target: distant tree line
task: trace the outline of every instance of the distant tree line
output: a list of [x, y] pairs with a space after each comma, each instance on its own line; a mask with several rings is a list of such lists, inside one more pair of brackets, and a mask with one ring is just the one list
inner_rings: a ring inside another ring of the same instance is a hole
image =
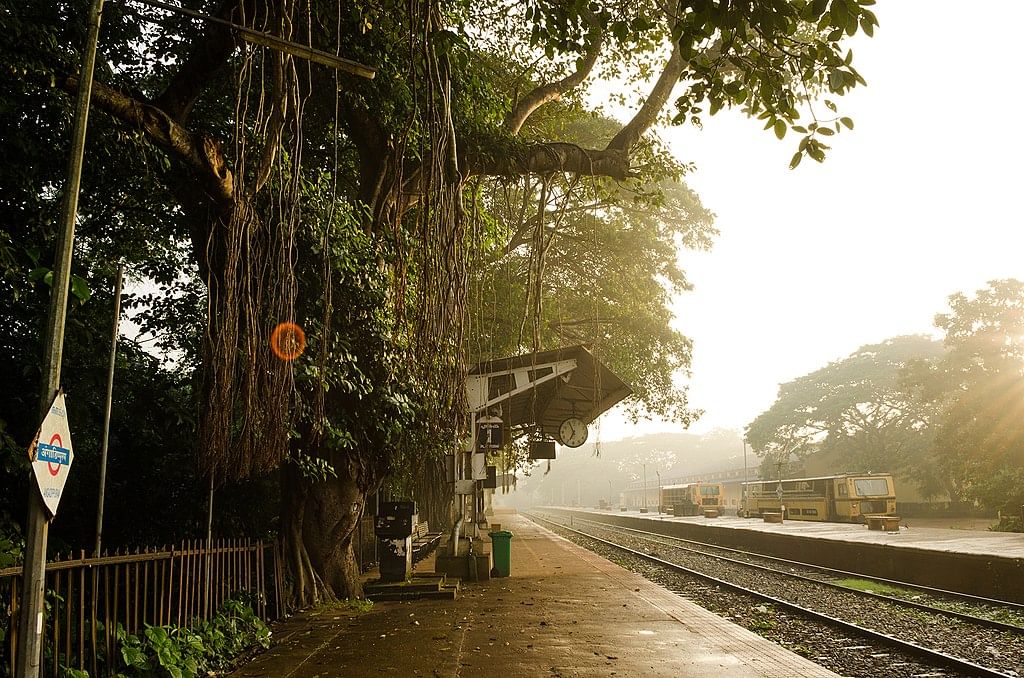
[[775, 403], [746, 427], [746, 436], [755, 452], [767, 462], [762, 468], [772, 474], [777, 465], [798, 462], [813, 454], [827, 454], [838, 472], [890, 472], [915, 483], [925, 497], [942, 495], [1001, 513], [1003, 529], [1021, 529], [1021, 513], [1024, 502], [1024, 283], [1015, 279], [994, 280], [971, 296], [959, 292], [949, 297], [949, 311], [935, 315], [935, 326], [945, 334], [941, 342], [925, 336], [902, 336], [859, 348], [847, 357], [781, 386]]

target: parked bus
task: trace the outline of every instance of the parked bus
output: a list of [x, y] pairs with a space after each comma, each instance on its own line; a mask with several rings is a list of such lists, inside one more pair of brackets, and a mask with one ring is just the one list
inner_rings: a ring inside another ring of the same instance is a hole
[[743, 484], [745, 498], [739, 514], [748, 517], [760, 515], [767, 512], [784, 512], [784, 518], [799, 520], [847, 522], [864, 522], [867, 515], [896, 515], [896, 500], [892, 474], [844, 474], [824, 477], [749, 482]]

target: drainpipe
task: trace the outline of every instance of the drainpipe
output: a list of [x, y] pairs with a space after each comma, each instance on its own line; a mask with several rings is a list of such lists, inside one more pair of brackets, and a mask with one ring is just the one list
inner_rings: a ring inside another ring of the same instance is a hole
[[453, 526], [451, 536], [449, 542], [449, 555], [453, 557], [457, 556], [457, 552], [459, 536], [464, 519], [464, 514], [460, 513]]

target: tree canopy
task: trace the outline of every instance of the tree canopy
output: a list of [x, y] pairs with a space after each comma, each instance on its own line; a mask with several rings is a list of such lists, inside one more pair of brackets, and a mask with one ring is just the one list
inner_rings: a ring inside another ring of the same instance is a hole
[[747, 426], [746, 435], [755, 452], [769, 461], [787, 461], [791, 455], [799, 459], [817, 452], [829, 454], [842, 466], [835, 471], [900, 473], [920, 478], [927, 475], [928, 427], [930, 423], [926, 410], [916, 398], [901, 388], [904, 369], [914, 361], [931, 361], [942, 355], [942, 344], [927, 337], [918, 335], [893, 338], [881, 343], [863, 346], [845, 358], [781, 386], [776, 402]]
[[[223, 485], [227, 477], [278, 473], [283, 536], [297, 602], [360, 591], [352, 568], [351, 535], [367, 496], [402, 467], [438, 466], [441, 452], [456, 446], [461, 425], [469, 280], [500, 282], [487, 260], [525, 220], [491, 220], [501, 209], [496, 188], [486, 201], [473, 181], [494, 177], [514, 184], [543, 227], [549, 203], [530, 194], [561, 195], [575, 225], [554, 241], [542, 226], [537, 240], [504, 253], [511, 267], [533, 258], [534, 278], [561, 291], [536, 331], [547, 340], [581, 330], [565, 323], [604, 319], [592, 327], [612, 345], [622, 329], [619, 359], [652, 409], [686, 419], [685, 401], [664, 380], [665, 373], [689, 364], [687, 340], [665, 328], [664, 291], [686, 287], [666, 248], [679, 237], [699, 246], [710, 233], [706, 215], [685, 188], [665, 183], [664, 198], [642, 209], [621, 198], [585, 213], [568, 208], [639, 188], [609, 184], [579, 192], [581, 176], [623, 182], [644, 177], [652, 127], [663, 117], [696, 123], [725, 106], [739, 106], [778, 136], [799, 135], [791, 165], [806, 156], [822, 161], [829, 137], [852, 126], [830, 99], [863, 82], [841, 41], [876, 24], [869, 0], [694, 1], [673, 3], [452, 1], [340, 3], [323, 0], [187, 0], [187, 8], [372, 66], [374, 79], [330, 69], [243, 41], [227, 26], [138, 3], [109, 3], [104, 14], [75, 261], [80, 336], [69, 337], [69, 356], [101, 344], [108, 327], [98, 305], [116, 262], [123, 260], [138, 291], [132, 302], [138, 321], [172, 358], [160, 368], [175, 387], [153, 435], [166, 435], [174, 412], [186, 412], [177, 450], [197, 449], [198, 474]], [[0, 331], [17, 352], [16, 393], [35, 392], [35, 361], [63, 164], [84, 25], [84, 0], [1, 3], [0, 123], [5, 151], [0, 173], [2, 295], [13, 321]], [[565, 133], [578, 119], [584, 89], [596, 74], [621, 75], [639, 90], [633, 119], [587, 138]], [[306, 352], [294, 360], [276, 360], [267, 341], [284, 321], [305, 327]], [[32, 408], [14, 400], [3, 404], [14, 457], [31, 434]], [[520, 277], [506, 292], [507, 303], [529, 302], [530, 285]], [[572, 232], [594, 237], [607, 251], [572, 248]], [[644, 311], [628, 318], [616, 305], [628, 295]], [[594, 287], [582, 263], [602, 271], [602, 286]], [[133, 354], [140, 372], [156, 369], [143, 354]], [[621, 255], [632, 249], [654, 260], [628, 259]]]
[[920, 365], [908, 378], [908, 383], [925, 398], [936, 411], [934, 453], [938, 466], [960, 495], [993, 509], [999, 509], [1009, 516], [1017, 515], [1024, 502], [1024, 282], [1013, 279], [993, 280], [972, 297], [960, 292], [949, 297], [949, 312], [937, 314], [935, 325], [945, 331], [946, 356], [927, 365]]
[[935, 326], [946, 333], [942, 344], [924, 336], [895, 337], [879, 344], [862, 347], [848, 357], [781, 386], [776, 403], [747, 426], [746, 434], [756, 453], [773, 462], [818, 453], [827, 454], [836, 471], [880, 471], [896, 473], [916, 483], [926, 496], [946, 493], [953, 501], [966, 501], [1003, 514], [1006, 529], [1021, 529], [1017, 515], [1024, 499], [1024, 315], [1024, 282], [1009, 279], [992, 281], [972, 296], [960, 292], [949, 296], [949, 311], [935, 315]]

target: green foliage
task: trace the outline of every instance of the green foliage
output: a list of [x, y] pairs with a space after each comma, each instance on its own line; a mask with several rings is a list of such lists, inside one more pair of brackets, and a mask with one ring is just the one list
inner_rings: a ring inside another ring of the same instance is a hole
[[373, 600], [365, 599], [351, 598], [338, 601], [335, 605], [340, 608], [357, 614], [364, 614], [371, 611], [374, 605]]
[[[686, 424], [697, 414], [688, 407], [685, 388], [675, 384], [674, 375], [689, 369], [692, 347], [689, 339], [672, 327], [672, 297], [691, 288], [677, 261], [678, 248], [708, 249], [715, 234], [713, 215], [702, 206], [698, 197], [678, 178], [683, 169], [654, 143], [637, 151], [644, 170], [641, 177], [623, 183], [555, 177], [547, 188], [548, 202], [543, 207], [544, 231], [539, 241], [541, 185], [532, 179], [516, 183], [484, 182], [477, 201], [483, 241], [479, 265], [470, 272], [470, 329], [467, 350], [472, 362], [532, 351], [533, 326], [537, 323], [542, 349], [586, 343], [597, 356], [632, 387], [635, 397], [629, 404], [634, 417], [654, 415]], [[540, 120], [543, 128], [586, 146], [615, 126], [611, 120], [583, 115], [567, 108], [551, 107]], [[538, 286], [536, 252], [544, 249], [543, 278]], [[540, 318], [532, 317], [538, 289], [541, 295]]]
[[837, 585], [861, 591], [865, 591], [895, 597], [909, 598], [917, 593], [913, 590], [900, 588], [881, 582], [876, 581], [852, 578], [847, 578], [833, 582]]
[[778, 623], [775, 609], [767, 605], [760, 605], [750, 608], [751, 615], [747, 622], [747, 627], [756, 632], [769, 632], [773, 630], [777, 627]]
[[934, 452], [938, 465], [964, 498], [1009, 515], [1017, 515], [1024, 504], [1024, 346], [1024, 282], [1010, 279], [992, 281], [971, 298], [961, 292], [950, 297], [950, 312], [936, 315], [936, 325], [945, 331], [946, 359], [930, 366], [920, 366], [908, 379], [908, 383], [925, 397], [938, 412], [935, 429]]
[[1018, 516], [1002, 516], [997, 524], [989, 528], [991, 531], [1004, 532], [1024, 532], [1024, 517]]
[[[861, 31], [870, 37], [879, 21], [869, 8], [875, 0], [773, 0], [769, 2], [690, 2], [668, 22], [659, 19], [661, 6], [652, 2], [618, 3], [598, 2], [569, 4], [544, 0], [533, 0], [522, 7], [523, 30], [519, 35], [503, 27], [494, 40], [512, 43], [526, 39], [536, 53], [543, 53], [550, 62], [567, 61], [585, 52], [599, 30], [608, 44], [604, 75], [634, 83], [649, 80], [659, 69], [651, 60], [660, 41], [668, 34], [676, 41], [685, 66], [680, 80], [687, 84], [675, 103], [674, 123], [690, 122], [700, 127], [704, 115], [713, 115], [724, 108], [737, 107], [764, 123], [781, 140], [789, 130], [801, 136], [790, 164], [795, 168], [805, 156], [821, 162], [829, 148], [825, 140], [855, 125], [849, 117], [839, 115], [833, 99], [866, 82], [853, 65], [853, 52], [842, 47], [842, 40]], [[542, 81], [554, 79], [539, 67]], [[511, 48], [505, 47], [503, 53], [516, 56]]]
[[[314, 425], [317, 389], [322, 387], [325, 409], [320, 446], [312, 448], [301, 439], [294, 441], [292, 459], [310, 481], [322, 482], [341, 468], [350, 468], [348, 461], [372, 449], [365, 463], [381, 476], [392, 470], [409, 469], [402, 459], [440, 451], [446, 442], [422, 430], [425, 410], [433, 404], [433, 394], [417, 377], [417, 367], [410, 363], [408, 351], [413, 330], [408, 316], [397, 313], [394, 277], [382, 263], [395, 260], [398, 243], [386, 238], [375, 238], [366, 232], [363, 211], [357, 207], [332, 202], [329, 178], [325, 175], [320, 182], [306, 186], [307, 213], [314, 226], [300, 236], [299, 246], [312, 255], [299, 264], [299, 281], [306, 293], [295, 309], [309, 339], [305, 356], [296, 363], [296, 381], [300, 387], [299, 411], [305, 426]], [[330, 273], [324, 274], [325, 253]]]
[[147, 626], [141, 636], [129, 634], [119, 624], [116, 633], [121, 656], [118, 676], [145, 678], [193, 678], [229, 668], [236, 657], [254, 647], [269, 648], [271, 630], [257, 617], [249, 604], [239, 599], [227, 601], [211, 621], [203, 621], [190, 628], [170, 626]]
[[924, 401], [903, 389], [904, 370], [916, 361], [931, 361], [943, 354], [940, 343], [923, 336], [902, 336], [878, 344], [863, 346], [849, 356], [781, 386], [776, 402], [747, 426], [746, 436], [754, 451], [768, 462], [766, 471], [776, 462], [823, 452], [831, 462], [834, 472], [882, 472], [901, 473], [916, 480], [927, 494], [942, 490], [942, 482], [930, 472], [931, 461], [927, 453], [930, 441], [932, 412]]

